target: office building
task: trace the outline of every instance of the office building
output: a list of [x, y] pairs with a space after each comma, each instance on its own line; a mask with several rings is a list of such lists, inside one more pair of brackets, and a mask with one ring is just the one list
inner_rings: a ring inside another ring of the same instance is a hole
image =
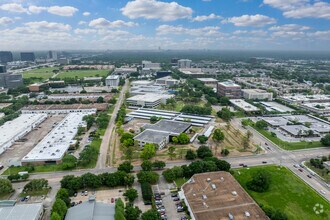
[[211, 172], [196, 174], [191, 177], [181, 188], [182, 189], [179, 193], [179, 197], [184, 200], [190, 214], [192, 220], [218, 220], [227, 219], [231, 220], [236, 219], [244, 220], [242, 219], [264, 220], [269, 219], [263, 211], [229, 172], [220, 171], [218, 172]]
[[212, 78], [198, 78], [196, 79], [204, 83], [204, 85], [214, 88], [217, 88], [218, 81], [216, 79]]
[[0, 73], [0, 87], [7, 88], [15, 88], [23, 85], [23, 78], [21, 74], [16, 74], [4, 73]]
[[175, 85], [179, 83], [181, 81], [172, 78], [171, 76], [168, 76], [164, 77], [156, 79], [156, 84], [161, 85], [163, 85], [167, 87]]
[[5, 63], [11, 62], [13, 61], [13, 57], [12, 52], [8, 51], [0, 51], [0, 63], [7, 64]]
[[231, 99], [236, 99], [241, 98], [241, 87], [233, 82], [231, 81], [228, 81], [224, 82], [219, 82], [217, 86], [217, 91], [218, 95], [227, 97]]
[[161, 78], [168, 76], [169, 76], [173, 73], [170, 71], [158, 71], [156, 74], [156, 79]]
[[234, 106], [240, 110], [244, 111], [245, 112], [252, 112], [259, 111], [260, 109], [243, 100], [244, 99], [231, 99], [230, 101]]
[[132, 97], [128, 98], [127, 98], [126, 102], [132, 107], [139, 107], [150, 108], [154, 108], [160, 105], [161, 104], [166, 104], [166, 100], [172, 98], [173, 96], [174, 95], [160, 94], [148, 93], [146, 94], [140, 95], [136, 95]]
[[58, 58], [58, 55], [56, 51], [48, 51], [47, 55], [47, 59], [50, 60], [54, 60], [55, 62]]
[[6, 66], [4, 65], [0, 65], [0, 73], [6, 73], [7, 71], [6, 70]]
[[161, 69], [160, 64], [161, 63], [153, 63], [150, 61], [142, 61], [142, 68], [153, 69], [153, 70], [157, 70]]
[[256, 100], [266, 100], [271, 101], [273, 98], [273, 93], [265, 91], [266, 90], [256, 89], [242, 89], [242, 92], [243, 98], [247, 99]]
[[178, 68], [191, 68], [191, 65], [192, 61], [188, 59], [181, 59], [177, 61], [178, 64]]
[[20, 53], [21, 59], [21, 61], [27, 61], [34, 62], [35, 60], [35, 54], [32, 52], [22, 52]]
[[120, 80], [120, 76], [116, 75], [110, 75], [106, 78], [105, 82], [107, 87], [108, 86], [113, 87], [118, 87], [119, 85]]
[[171, 65], [176, 66], [177, 66], [179, 59], [180, 58], [172, 58], [171, 61]]

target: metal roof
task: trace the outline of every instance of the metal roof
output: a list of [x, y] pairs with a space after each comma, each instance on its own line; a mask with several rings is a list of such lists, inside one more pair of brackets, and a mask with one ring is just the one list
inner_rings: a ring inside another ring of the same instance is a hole
[[114, 220], [115, 210], [115, 209], [114, 205], [107, 204], [99, 202], [98, 202], [94, 201], [90, 201], [84, 202], [78, 205], [68, 209], [68, 211], [66, 215], [65, 220]]

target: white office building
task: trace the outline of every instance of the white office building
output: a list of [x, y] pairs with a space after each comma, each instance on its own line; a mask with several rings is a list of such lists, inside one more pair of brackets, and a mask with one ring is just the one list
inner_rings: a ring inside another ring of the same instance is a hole
[[264, 100], [266, 99], [270, 101], [273, 99], [273, 93], [265, 91], [266, 90], [256, 89], [242, 89], [242, 92], [243, 98], [247, 99], [256, 100]]
[[161, 63], [154, 63], [150, 61], [142, 61], [142, 68], [147, 69], [155, 70], [159, 70], [161, 69], [160, 64]]
[[116, 75], [111, 75], [107, 77], [105, 82], [106, 84], [106, 86], [114, 87], [118, 87], [119, 86], [120, 76]]
[[126, 101], [129, 105], [130, 106], [139, 107], [150, 108], [154, 108], [161, 104], [166, 104], [166, 100], [173, 97], [173, 95], [162, 94], [158, 94], [148, 93], [146, 94], [140, 95], [136, 95], [127, 99]]
[[192, 61], [188, 59], [182, 59], [178, 60], [178, 68], [191, 68]]

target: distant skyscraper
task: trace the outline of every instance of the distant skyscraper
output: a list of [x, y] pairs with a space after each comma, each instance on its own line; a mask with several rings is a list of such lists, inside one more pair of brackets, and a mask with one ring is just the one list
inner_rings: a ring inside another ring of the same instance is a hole
[[177, 58], [172, 58], [171, 61], [172, 66], [173, 65], [177, 65], [178, 64], [178, 60], [180, 59]]
[[178, 60], [178, 67], [181, 68], [191, 68], [191, 65], [192, 61], [188, 59], [182, 59]]
[[21, 52], [21, 61], [29, 61], [34, 62], [35, 60], [35, 56], [33, 52]]
[[47, 55], [47, 59], [56, 60], [58, 59], [58, 56], [56, 51], [48, 51]]
[[6, 73], [6, 66], [2, 65], [0, 65], [0, 73]]
[[13, 60], [13, 56], [11, 52], [9, 51], [0, 51], [0, 63], [4, 63], [4, 64], [8, 62], [12, 62]]

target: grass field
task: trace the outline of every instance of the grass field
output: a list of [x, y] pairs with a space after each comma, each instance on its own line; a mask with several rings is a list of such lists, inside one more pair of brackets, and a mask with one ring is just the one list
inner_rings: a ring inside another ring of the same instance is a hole
[[273, 137], [270, 133], [271, 132], [265, 131], [267, 130], [257, 128], [254, 126], [253, 128], [255, 129], [260, 133], [283, 149], [288, 150], [294, 150], [312, 148], [323, 147], [323, 146], [320, 141], [312, 142], [289, 142], [283, 141], [277, 137]]
[[311, 162], [306, 162], [305, 165], [311, 169], [321, 177], [324, 178], [325, 182], [328, 182], [326, 183], [330, 184], [330, 173], [328, 173], [326, 172], [326, 168], [322, 169], [316, 168], [309, 163]]
[[[235, 170], [234, 176], [250, 195], [254, 198], [257, 203], [272, 207], [280, 210], [286, 213], [290, 220], [314, 220], [329, 219], [330, 213], [330, 204], [306, 184], [285, 167], [269, 166], [262, 166], [258, 167], [253, 167], [248, 169], [244, 168]], [[258, 193], [247, 189], [246, 184], [252, 177], [252, 173], [258, 170], [268, 170], [271, 176], [271, 185], [269, 191], [262, 193]], [[317, 203], [323, 205], [323, 213], [318, 215], [312, 210]], [[239, 175], [237, 171], [241, 172]]]
[[42, 81], [46, 80], [53, 76], [54, 73], [51, 71], [58, 69], [56, 68], [52, 68], [48, 67], [50, 68], [46, 68], [34, 69], [29, 71], [23, 72], [23, 78], [30, 78], [34, 77], [38, 78], [42, 78]]
[[70, 70], [66, 71], [62, 71], [58, 74], [56, 78], [62, 78], [60, 79], [67, 78], [77, 78], [81, 79], [85, 77], [93, 77], [98, 76], [100, 77], [107, 76], [109, 72], [109, 70]]
[[31, 191], [26, 193], [22, 193], [19, 195], [20, 197], [31, 196], [43, 196], [43, 195], [45, 196], [49, 193], [50, 189], [41, 189], [43, 190]]

